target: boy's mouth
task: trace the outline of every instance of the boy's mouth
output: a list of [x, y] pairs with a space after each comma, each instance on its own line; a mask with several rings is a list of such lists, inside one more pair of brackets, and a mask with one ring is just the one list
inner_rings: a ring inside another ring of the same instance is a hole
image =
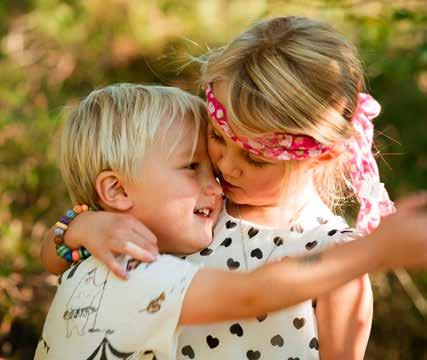
[[208, 207], [204, 207], [206, 208], [201, 208], [194, 211], [194, 214], [204, 217], [209, 217], [213, 210], [214, 209], [212, 209]]

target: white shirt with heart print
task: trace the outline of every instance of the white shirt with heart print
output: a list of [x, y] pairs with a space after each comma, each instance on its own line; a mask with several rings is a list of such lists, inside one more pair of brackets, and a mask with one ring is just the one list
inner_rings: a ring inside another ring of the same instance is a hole
[[[183, 360], [256, 360], [260, 359], [273, 360], [319, 360], [319, 345], [315, 313], [311, 299], [288, 309], [268, 314], [261, 314], [256, 318], [248, 320], [239, 320], [200, 326], [184, 326], [179, 339], [177, 360]], [[186, 259], [194, 263], [202, 264], [207, 267], [233, 271], [242, 271], [255, 269], [270, 261], [286, 256], [296, 256], [318, 252], [327, 247], [348, 240], [357, 234], [350, 228], [342, 217], [334, 216], [324, 203], [320, 201], [315, 201], [305, 208], [300, 217], [290, 229], [280, 229], [257, 225], [244, 220], [240, 221], [227, 213], [225, 204], [214, 232], [214, 239], [211, 245], [199, 253], [187, 256]], [[245, 242], [244, 247], [241, 238], [242, 234]], [[243, 253], [246, 249], [246, 261]]]

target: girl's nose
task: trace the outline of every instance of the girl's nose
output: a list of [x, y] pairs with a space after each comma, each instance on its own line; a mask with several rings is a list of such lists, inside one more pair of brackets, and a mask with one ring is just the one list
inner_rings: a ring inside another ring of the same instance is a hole
[[229, 155], [223, 154], [223, 156], [218, 160], [217, 165], [223, 177], [227, 179], [234, 179], [240, 177], [242, 173], [241, 169], [235, 165], [235, 163]]

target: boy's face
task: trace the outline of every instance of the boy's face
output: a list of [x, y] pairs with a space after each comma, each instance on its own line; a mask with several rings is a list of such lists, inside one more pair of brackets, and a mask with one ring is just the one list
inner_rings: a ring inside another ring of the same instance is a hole
[[[142, 168], [142, 177], [131, 183], [122, 184], [127, 194], [133, 202], [133, 207], [128, 211], [141, 221], [157, 236], [159, 251], [168, 253], [183, 254], [195, 252], [205, 248], [211, 243], [213, 226], [218, 216], [221, 206], [221, 188], [214, 177], [207, 152], [205, 130], [201, 131], [196, 151], [191, 160], [192, 141], [194, 134], [189, 125], [181, 141], [169, 157], [167, 150], [156, 144], [146, 153]], [[165, 144], [174, 142], [179, 131], [171, 128], [166, 135]]]

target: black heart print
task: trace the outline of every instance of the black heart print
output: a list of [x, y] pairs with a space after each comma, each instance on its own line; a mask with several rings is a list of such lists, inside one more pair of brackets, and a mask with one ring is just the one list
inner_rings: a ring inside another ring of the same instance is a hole
[[273, 240], [273, 241], [276, 246], [280, 246], [283, 245], [284, 242], [282, 238], [278, 236], [276, 236]]
[[238, 261], [235, 261], [231, 258], [230, 257], [227, 261], [227, 265], [230, 270], [233, 270], [239, 268], [240, 264]]
[[187, 345], [183, 347], [181, 351], [184, 356], [188, 356], [190, 359], [194, 359], [195, 355], [193, 348], [189, 345]]
[[229, 229], [234, 228], [237, 224], [234, 222], [230, 220], [229, 219], [226, 223], [226, 228]]
[[257, 248], [251, 251], [251, 257], [255, 257], [259, 259], [262, 259], [263, 255], [262, 251], [260, 250], [262, 249]]
[[318, 217], [316, 218], [318, 223], [321, 225], [326, 224], [328, 221], [325, 219], [321, 217]]
[[300, 234], [304, 232], [304, 228], [299, 224], [294, 224], [296, 225], [292, 225], [290, 229], [292, 231], [290, 232], [295, 232], [300, 233]]
[[259, 322], [260, 322], [264, 321], [267, 317], [267, 314], [262, 314], [256, 317]]
[[312, 338], [309, 344], [310, 349], [313, 349], [318, 350], [319, 348], [319, 344], [317, 338], [313, 337], [315, 338]]
[[282, 347], [284, 345], [284, 341], [281, 335], [278, 334], [274, 336], [271, 339], [271, 343], [273, 346], [277, 346]]
[[296, 329], [300, 329], [304, 326], [305, 322], [305, 319], [303, 318], [294, 318], [293, 323], [293, 324]]
[[211, 336], [212, 335], [208, 335], [206, 339], [206, 341], [208, 345], [211, 349], [216, 348], [219, 344], [219, 339]]
[[248, 350], [246, 354], [248, 359], [251, 360], [257, 360], [259, 359], [261, 355], [259, 351]]
[[311, 241], [313, 242], [309, 242], [305, 244], [305, 248], [308, 250], [310, 250], [314, 248], [317, 244], [317, 241]]
[[239, 323], [236, 323], [231, 326], [230, 325], [230, 330], [231, 334], [234, 334], [238, 336], [239, 337], [243, 336], [243, 329]]
[[232, 241], [232, 239], [228, 237], [229, 238], [224, 239], [222, 243], [219, 245], [222, 246], [227, 247], [231, 245]]
[[252, 227], [251, 227], [248, 232], [249, 239], [250, 238], [251, 238], [257, 235], [259, 231], [259, 230]]
[[213, 251], [213, 250], [209, 248], [207, 248], [203, 249], [201, 252], [200, 250], [200, 255], [203, 256], [209, 256]]

